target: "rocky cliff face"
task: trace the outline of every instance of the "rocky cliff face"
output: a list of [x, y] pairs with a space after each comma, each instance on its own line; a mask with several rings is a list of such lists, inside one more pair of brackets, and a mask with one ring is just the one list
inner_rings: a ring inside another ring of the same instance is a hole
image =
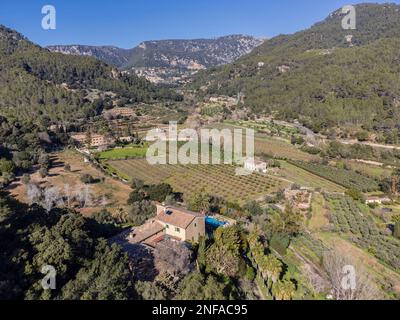
[[69, 55], [76, 55], [89, 56], [94, 57], [107, 63], [113, 66], [119, 67], [125, 64], [129, 61], [131, 50], [123, 49], [111, 46], [97, 46], [75, 45], [56, 45], [47, 47], [50, 51], [55, 52], [61, 53]]
[[264, 40], [242, 35], [233, 35], [212, 39], [147, 41], [132, 49], [121, 49], [116, 47], [106, 46], [99, 47], [79, 45], [65, 46], [48, 46], [49, 51], [60, 52], [66, 54], [92, 56], [128, 72], [132, 72], [145, 77], [154, 82], [161, 83], [174, 83], [186, 80], [186, 78], [200, 70], [230, 63], [249, 53], [256, 47], [262, 44]]

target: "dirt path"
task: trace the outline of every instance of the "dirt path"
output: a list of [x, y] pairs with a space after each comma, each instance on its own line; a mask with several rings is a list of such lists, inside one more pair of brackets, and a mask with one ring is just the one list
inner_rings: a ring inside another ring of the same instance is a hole
[[309, 221], [309, 228], [314, 231], [319, 231], [323, 228], [328, 226], [329, 225], [329, 221], [327, 217], [326, 218], [327, 211], [325, 207], [326, 205], [326, 201], [323, 195], [319, 193], [315, 193], [313, 196], [312, 203], [312, 217]]

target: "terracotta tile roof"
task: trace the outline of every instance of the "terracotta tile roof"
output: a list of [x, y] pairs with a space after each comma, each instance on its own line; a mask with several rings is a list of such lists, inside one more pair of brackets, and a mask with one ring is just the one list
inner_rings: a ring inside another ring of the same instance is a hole
[[185, 229], [191, 224], [196, 217], [202, 217], [203, 215], [183, 209], [179, 208], [171, 207], [166, 207], [166, 209], [161, 212], [157, 217], [157, 221], [158, 220], [164, 223], [170, 224], [170, 225]]
[[158, 222], [154, 220], [149, 220], [143, 225], [132, 229], [129, 240], [132, 243], [140, 243], [151, 237], [158, 234], [166, 228], [163, 225]]

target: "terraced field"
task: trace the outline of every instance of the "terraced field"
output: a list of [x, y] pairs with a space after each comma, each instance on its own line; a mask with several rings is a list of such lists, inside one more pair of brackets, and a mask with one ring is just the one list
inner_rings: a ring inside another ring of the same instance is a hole
[[[274, 157], [282, 159], [287, 159], [305, 161], [317, 160], [319, 156], [312, 155], [304, 152], [294, 146], [288, 141], [284, 139], [277, 137], [271, 137], [265, 134], [260, 133], [256, 133], [254, 142], [255, 152], [256, 156], [260, 156], [263, 154]], [[222, 129], [230, 129], [239, 128], [246, 129], [242, 126], [233, 125], [224, 123], [225, 124], [216, 124], [209, 127], [221, 130]], [[245, 141], [243, 141], [243, 147], [245, 151]]]
[[393, 237], [385, 235], [378, 227], [368, 207], [359, 203], [348, 197], [336, 197], [330, 196], [328, 199], [331, 209], [331, 219], [337, 233], [348, 236], [349, 239], [358, 246], [366, 250], [377, 258], [398, 271], [400, 270], [400, 241]]
[[341, 169], [334, 167], [320, 164], [316, 163], [310, 163], [299, 161], [289, 161], [289, 163], [298, 167], [332, 182], [339, 184], [346, 188], [351, 188], [359, 190], [363, 192], [370, 192], [379, 190], [379, 185], [377, 181], [373, 179], [361, 175], [353, 171], [349, 170]]
[[298, 185], [306, 187], [316, 188], [320, 188], [325, 191], [334, 193], [338, 192], [341, 193], [345, 192], [345, 188], [337, 184], [318, 176], [296, 166], [285, 161], [281, 161], [281, 168], [279, 171], [279, 175], [283, 178], [287, 179]]
[[264, 154], [278, 158], [282, 158], [294, 160], [307, 161], [314, 160], [318, 158], [317, 156], [313, 156], [298, 149], [286, 141], [275, 138], [268, 137], [260, 135], [256, 135], [255, 140], [255, 151], [256, 155]]
[[224, 198], [229, 201], [241, 203], [256, 199], [275, 192], [290, 185], [276, 178], [258, 174], [254, 174], [247, 176], [235, 176], [235, 166], [225, 165], [151, 165], [144, 159], [132, 159], [128, 160], [110, 161], [109, 163], [117, 172], [123, 176], [140, 179], [149, 184], [153, 184], [163, 182], [169, 183], [174, 188], [176, 192], [181, 192], [186, 196], [190, 197], [203, 189], [213, 195]]

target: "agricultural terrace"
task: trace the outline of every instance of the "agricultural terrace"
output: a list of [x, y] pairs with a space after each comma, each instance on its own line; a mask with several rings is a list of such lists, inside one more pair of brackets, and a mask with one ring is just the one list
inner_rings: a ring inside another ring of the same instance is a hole
[[345, 188], [337, 184], [319, 176], [311, 173], [292, 164], [285, 161], [280, 161], [281, 165], [280, 169], [276, 171], [277, 176], [281, 177], [290, 181], [298, 185], [305, 187], [316, 188], [320, 188], [324, 191], [332, 193], [345, 193]]
[[228, 120], [223, 123], [232, 125], [237, 126], [253, 129], [257, 132], [271, 134], [288, 138], [290, 139], [291, 135], [299, 134], [299, 130], [297, 128], [289, 126], [285, 126], [271, 121], [265, 121], [261, 122], [253, 121], [234, 121]]
[[238, 202], [242, 204], [248, 201], [260, 198], [269, 194], [272, 194], [283, 188], [287, 187], [290, 184], [273, 177], [258, 174], [254, 174], [246, 176], [235, 176], [235, 166], [226, 165], [151, 165], [144, 159], [129, 159], [131, 160], [113, 161], [107, 163], [114, 169], [116, 174], [125, 177], [140, 179], [149, 184], [154, 184], [162, 182], [168, 183], [173, 187], [176, 192], [180, 192], [189, 197], [194, 195], [203, 189], [210, 194], [220, 197], [232, 202]]
[[400, 271], [400, 240], [390, 236], [385, 235], [382, 230], [378, 227], [377, 223], [371, 213], [369, 207], [361, 204], [348, 197], [335, 197], [331, 196], [327, 198], [331, 209], [331, 218], [335, 231], [346, 236], [355, 244], [361, 248], [366, 250], [381, 261], [395, 270]]
[[[86, 216], [105, 208], [113, 214], [117, 214], [121, 209], [125, 209], [125, 205], [128, 199], [131, 188], [120, 181], [110, 178], [105, 175], [90, 164], [83, 161], [84, 157], [80, 154], [73, 150], [66, 150], [58, 153], [52, 154], [51, 158], [53, 163], [49, 170], [49, 174], [45, 177], [41, 177], [38, 171], [33, 172], [30, 176], [30, 180], [39, 184], [42, 188], [47, 187], [55, 187], [63, 196], [68, 190], [72, 193], [83, 189], [87, 186], [81, 180], [82, 174], [89, 174], [99, 182], [89, 185], [89, 189], [92, 200], [91, 206], [78, 210]], [[13, 184], [11, 191], [12, 195], [22, 202], [27, 203], [27, 186], [22, 181], [18, 181]], [[65, 170], [66, 163], [70, 166], [71, 170]]]
[[373, 280], [378, 285], [383, 296], [390, 299], [397, 296], [400, 292], [400, 272], [399, 263], [400, 241], [391, 236], [386, 231], [386, 224], [379, 218], [373, 215], [373, 211], [367, 206], [348, 197], [342, 196], [329, 196], [317, 193], [313, 197], [312, 215], [308, 219], [307, 223], [310, 231], [293, 239], [289, 249], [288, 255], [294, 263], [303, 265], [304, 272], [317, 278], [323, 273], [323, 259], [324, 253], [333, 248], [339, 252], [345, 253], [352, 257], [354, 262], [362, 264], [367, 269]]
[[353, 188], [365, 192], [369, 192], [376, 191], [380, 189], [378, 182], [375, 180], [361, 175], [353, 171], [320, 164], [316, 163], [309, 163], [301, 161], [288, 161], [292, 164], [298, 167], [342, 186], [349, 189]]
[[[258, 156], [266, 155], [272, 157], [280, 159], [289, 159], [293, 160], [308, 161], [317, 160], [320, 158], [318, 156], [312, 155], [302, 151], [294, 146], [287, 140], [282, 138], [276, 137], [272, 137], [266, 134], [256, 133], [255, 136], [255, 154]], [[247, 127], [239, 126], [235, 126], [227, 124], [218, 124], [211, 127], [221, 130], [225, 128], [230, 129], [240, 128], [244, 129]], [[245, 143], [243, 143], [243, 147], [245, 150]]]
[[347, 166], [348, 167], [352, 170], [374, 178], [390, 177], [392, 173], [392, 169], [381, 166], [368, 164], [354, 161], [355, 160], [346, 160], [345, 162]]
[[118, 148], [102, 152], [97, 155], [100, 160], [115, 160], [122, 159], [137, 158], [141, 158], [145, 157], [148, 149], [147, 147], [133, 146], [128, 146], [130, 147]]
[[296, 250], [297, 254], [300, 254], [304, 258], [312, 262], [316, 265], [319, 265], [323, 257], [324, 253], [326, 253], [330, 248], [325, 245], [321, 240], [314, 238], [311, 234], [305, 233], [293, 239], [291, 244], [291, 248]]

